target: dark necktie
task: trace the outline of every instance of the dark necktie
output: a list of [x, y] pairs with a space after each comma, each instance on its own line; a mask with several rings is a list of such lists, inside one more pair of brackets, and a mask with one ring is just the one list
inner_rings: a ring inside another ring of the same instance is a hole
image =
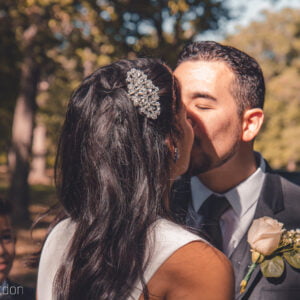
[[230, 205], [226, 197], [219, 196], [212, 194], [203, 204], [197, 212], [203, 216], [203, 226], [200, 228], [211, 238], [210, 242], [217, 248], [222, 251], [222, 247], [223, 241], [221, 229], [219, 221], [220, 221], [220, 218], [226, 210], [230, 208]]

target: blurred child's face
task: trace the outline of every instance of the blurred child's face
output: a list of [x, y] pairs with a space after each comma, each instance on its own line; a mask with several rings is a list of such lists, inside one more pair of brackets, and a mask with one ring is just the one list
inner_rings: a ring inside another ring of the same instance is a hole
[[15, 239], [11, 225], [10, 218], [9, 216], [5, 215], [0, 215], [0, 283], [5, 279], [6, 279], [11, 268], [15, 255]]

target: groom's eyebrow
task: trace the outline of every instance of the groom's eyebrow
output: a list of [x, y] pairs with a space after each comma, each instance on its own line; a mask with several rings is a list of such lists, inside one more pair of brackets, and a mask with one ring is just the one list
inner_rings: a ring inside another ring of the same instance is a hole
[[208, 100], [217, 101], [217, 99], [209, 94], [207, 93], [200, 92], [199, 92], [192, 93], [192, 99], [203, 98]]

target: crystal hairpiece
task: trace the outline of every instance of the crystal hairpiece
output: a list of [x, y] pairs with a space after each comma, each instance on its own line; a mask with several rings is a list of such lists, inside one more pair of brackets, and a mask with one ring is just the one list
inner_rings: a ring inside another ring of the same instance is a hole
[[153, 84], [151, 80], [147, 78], [147, 75], [141, 71], [133, 68], [127, 72], [126, 83], [127, 81], [128, 94], [135, 107], [138, 107], [139, 113], [144, 114], [147, 118], [156, 119], [160, 114], [160, 103], [158, 102], [159, 98], [158, 92], [159, 88]]

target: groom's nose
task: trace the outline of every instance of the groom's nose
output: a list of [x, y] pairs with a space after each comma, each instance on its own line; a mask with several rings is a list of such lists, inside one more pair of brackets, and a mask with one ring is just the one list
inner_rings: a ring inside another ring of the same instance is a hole
[[201, 121], [199, 117], [194, 111], [191, 107], [187, 106], [186, 108], [187, 112], [187, 118], [191, 124], [193, 129], [196, 134], [198, 130], [201, 130]]
[[188, 121], [191, 125], [193, 129], [194, 130], [195, 130], [196, 124], [196, 123], [193, 117], [190, 117], [188, 113], [187, 115], [187, 119]]
[[208, 133], [206, 128], [204, 120], [192, 109], [188, 109], [187, 107], [187, 118], [190, 122], [192, 126], [194, 133], [196, 139], [196, 137], [200, 138], [207, 137]]

